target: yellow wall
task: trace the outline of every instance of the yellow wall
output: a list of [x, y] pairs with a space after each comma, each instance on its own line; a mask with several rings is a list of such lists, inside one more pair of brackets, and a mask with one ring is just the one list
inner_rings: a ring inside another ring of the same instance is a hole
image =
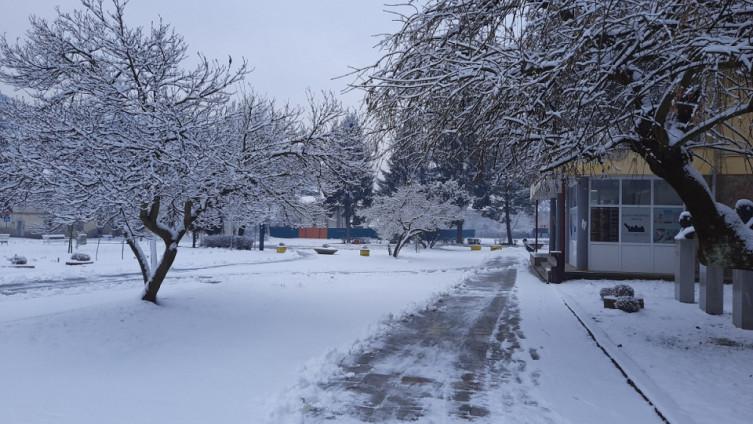
[[[653, 175], [647, 163], [636, 153], [630, 151], [616, 152], [602, 163], [595, 161], [585, 163], [581, 162], [574, 165], [567, 174], [592, 176], [599, 175], [615, 176], [622, 175], [643, 175], [648, 176]], [[695, 151], [698, 156], [692, 161], [695, 168], [704, 175], [712, 175], [712, 168], [716, 166], [718, 175], [753, 175], [753, 167], [750, 159], [737, 154], [729, 154], [708, 149]]]

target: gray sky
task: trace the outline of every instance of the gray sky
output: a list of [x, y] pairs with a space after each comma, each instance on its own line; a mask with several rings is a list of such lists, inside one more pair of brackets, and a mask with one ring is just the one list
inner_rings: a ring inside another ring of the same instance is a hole
[[[211, 1], [191, 0], [130, 0], [127, 13], [130, 24], [146, 24], [160, 16], [184, 36], [192, 52], [201, 52], [209, 57], [224, 60], [231, 54], [235, 60], [245, 56], [254, 70], [247, 80], [256, 92], [284, 101], [301, 104], [305, 103], [305, 91], [308, 87], [314, 91], [331, 90], [338, 95], [350, 79], [330, 80], [349, 71], [348, 66], [362, 66], [372, 64], [380, 55], [373, 46], [378, 40], [374, 35], [392, 31], [397, 27], [391, 16], [383, 11], [385, 0], [215, 0]], [[0, 33], [4, 33], [11, 39], [22, 36], [28, 25], [28, 15], [33, 14], [44, 17], [54, 17], [56, 4], [66, 11], [80, 7], [80, 0], [0, 0]], [[362, 93], [352, 92], [340, 97], [346, 106], [357, 106]], [[12, 94], [5, 86], [2, 91]]]

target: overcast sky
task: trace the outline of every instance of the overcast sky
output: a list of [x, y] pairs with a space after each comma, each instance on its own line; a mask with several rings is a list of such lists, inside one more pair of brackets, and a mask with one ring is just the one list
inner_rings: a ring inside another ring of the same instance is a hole
[[[374, 46], [378, 40], [375, 35], [395, 30], [396, 25], [385, 11], [384, 0], [130, 0], [126, 15], [131, 24], [147, 24], [160, 16], [184, 36], [192, 52], [201, 52], [209, 57], [225, 60], [229, 54], [235, 58], [245, 57], [254, 70], [247, 80], [256, 91], [277, 99], [302, 104], [305, 100], [305, 90], [331, 90], [338, 94], [347, 85], [348, 79], [332, 80], [332, 78], [347, 73], [349, 66], [363, 66], [371, 64], [380, 56]], [[0, 33], [4, 33], [11, 39], [22, 37], [28, 25], [28, 15], [33, 14], [44, 17], [54, 17], [57, 4], [65, 11], [80, 7], [80, 0], [0, 0]], [[340, 97], [347, 106], [356, 107], [362, 95], [358, 92], [351, 92]]]

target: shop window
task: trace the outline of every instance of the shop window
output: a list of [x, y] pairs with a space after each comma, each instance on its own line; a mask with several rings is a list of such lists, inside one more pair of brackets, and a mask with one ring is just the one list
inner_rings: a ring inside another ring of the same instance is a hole
[[662, 180], [654, 180], [654, 205], [682, 205], [682, 202], [680, 198], [669, 184]]
[[621, 241], [624, 243], [650, 243], [651, 239], [650, 235], [651, 227], [651, 208], [643, 207], [622, 207], [622, 214]]
[[590, 237], [592, 242], [619, 242], [619, 208], [615, 207], [591, 207], [591, 224]]
[[653, 239], [654, 243], [674, 243], [674, 237], [680, 231], [679, 216], [683, 210], [682, 208], [669, 208], [655, 207], [653, 210]]
[[631, 180], [625, 179], [622, 183], [622, 203], [626, 205], [651, 205], [651, 180]]
[[615, 205], [619, 204], [619, 180], [599, 179], [593, 179], [591, 182], [590, 203], [596, 205]]

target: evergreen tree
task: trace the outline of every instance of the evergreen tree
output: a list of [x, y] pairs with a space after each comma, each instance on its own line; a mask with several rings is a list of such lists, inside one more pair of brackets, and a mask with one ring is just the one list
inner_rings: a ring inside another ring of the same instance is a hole
[[474, 204], [475, 208], [481, 210], [483, 216], [505, 224], [508, 244], [512, 244], [512, 216], [522, 212], [531, 213], [532, 205], [529, 196], [528, 186], [515, 179], [509, 177], [505, 177], [500, 179], [495, 183], [489, 185], [484, 195], [478, 198]]
[[357, 212], [361, 209], [369, 206], [373, 197], [374, 175], [372, 170], [369, 149], [360, 120], [356, 114], [350, 113], [344, 117], [337, 127], [335, 141], [338, 154], [341, 155], [341, 160], [348, 163], [347, 172], [343, 173], [338, 181], [330, 186], [325, 194], [325, 206], [330, 214], [337, 214], [342, 212], [345, 223], [346, 233], [346, 242], [350, 242], [350, 228], [362, 224], [362, 219]]

